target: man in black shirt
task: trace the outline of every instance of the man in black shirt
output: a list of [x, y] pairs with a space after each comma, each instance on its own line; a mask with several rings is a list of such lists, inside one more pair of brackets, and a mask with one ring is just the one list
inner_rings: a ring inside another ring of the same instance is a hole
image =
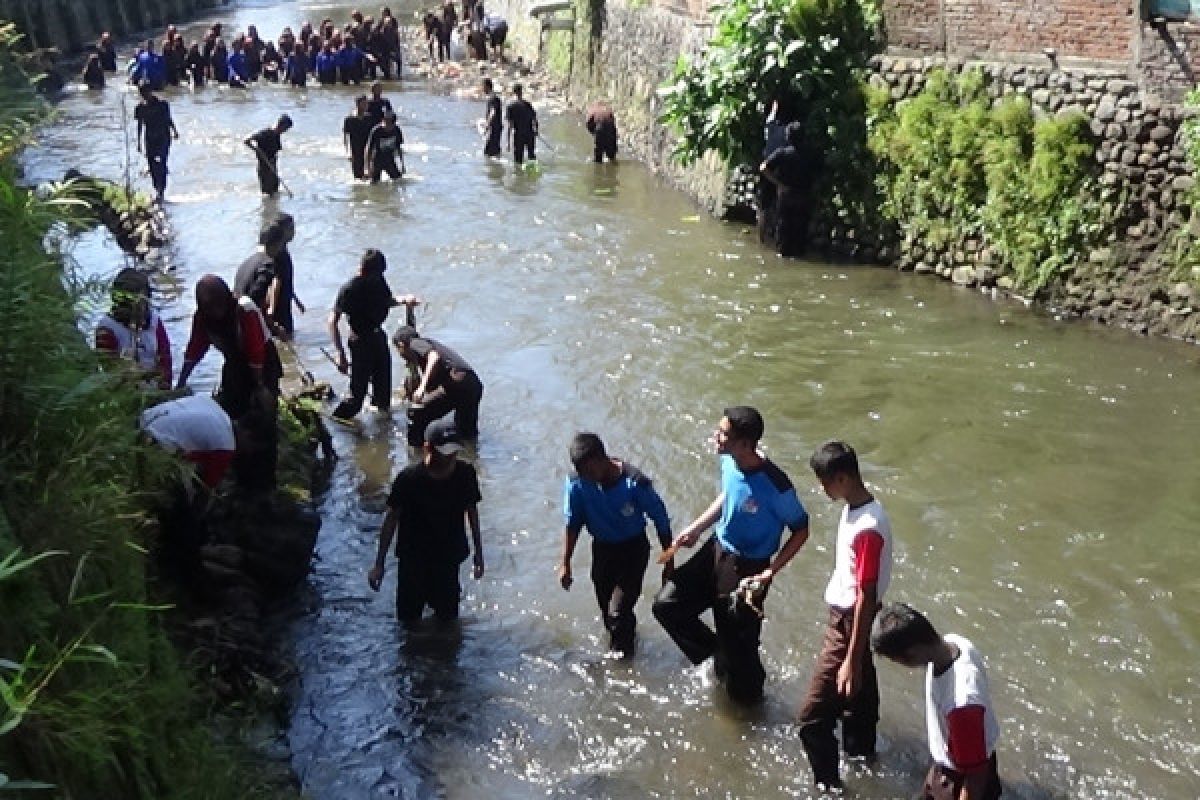
[[[401, 298], [394, 296], [383, 274], [386, 269], [386, 259], [380, 251], [370, 248], [363, 255], [358, 274], [341, 288], [329, 318], [328, 328], [337, 356], [337, 368], [344, 374], [350, 372], [350, 396], [341, 402], [333, 413], [333, 420], [347, 425], [361, 409], [370, 384], [373, 403], [379, 411], [388, 412], [391, 401], [391, 358], [383, 325], [391, 308], [397, 305], [415, 305], [421, 301], [412, 294]], [[351, 330], [349, 341], [351, 359], [347, 361], [339, 327], [342, 314], [347, 316]]]
[[601, 163], [606, 156], [609, 161], [615, 161], [617, 150], [617, 128], [612, 107], [608, 104], [603, 102], [595, 102], [588, 107], [588, 112], [585, 123], [586, 129], [594, 136], [594, 163]]
[[473, 368], [455, 351], [435, 340], [419, 336], [413, 327], [406, 325], [395, 330], [392, 341], [406, 362], [417, 367], [421, 374], [420, 383], [412, 394], [409, 415], [408, 443], [418, 448], [423, 440], [425, 428], [434, 420], [453, 412], [456, 429], [464, 438], [478, 437], [478, 412], [484, 387]]
[[[372, 183], [377, 183], [385, 171], [394, 182], [405, 172], [402, 146], [404, 141], [402, 131], [395, 123], [396, 115], [390, 110], [384, 114], [384, 121], [373, 129], [368, 139], [367, 148], [367, 169]], [[398, 155], [400, 160], [400, 165], [395, 164]]]
[[271, 325], [270, 310], [279, 303], [279, 282], [277, 272], [277, 259], [285, 243], [285, 233], [282, 225], [270, 224], [260, 232], [258, 250], [243, 262], [236, 271], [233, 287], [234, 298], [248, 297], [253, 301], [274, 334], [280, 334], [277, 326]]
[[356, 100], [356, 113], [346, 117], [343, 126], [344, 142], [350, 155], [353, 174], [356, 179], [365, 180], [367, 176], [366, 167], [366, 153], [367, 143], [375, 124], [368, 114], [368, 98], [364, 95], [360, 95]]
[[511, 91], [516, 98], [508, 104], [506, 111], [506, 119], [508, 123], [508, 142], [513, 154], [514, 164], [522, 164], [527, 154], [530, 160], [536, 160], [535, 143], [538, 132], [538, 122], [536, 113], [531, 104], [523, 99], [523, 88], [521, 84], [514, 84]]
[[780, 255], [787, 257], [801, 256], [806, 248], [809, 223], [813, 203], [812, 190], [823, 160], [819, 151], [804, 141], [803, 124], [791, 121], [786, 128], [787, 146], [780, 148], [767, 157], [760, 167], [760, 173], [776, 187], [776, 194], [773, 238]]
[[137, 143], [139, 151], [144, 152], [156, 194], [156, 202], [163, 202], [167, 179], [168, 169], [167, 164], [171, 139], [178, 139], [179, 135], [172, 119], [169, 104], [154, 95], [149, 83], [143, 82], [138, 86], [142, 99], [136, 107], [134, 114], [137, 125]]
[[493, 81], [489, 78], [484, 78], [482, 82], [482, 89], [485, 96], [486, 104], [484, 127], [485, 142], [484, 147], [484, 155], [488, 157], [495, 157], [501, 155], [501, 138], [503, 126], [503, 106], [501, 100], [494, 90]]
[[[476, 470], [470, 465], [458, 460], [457, 454], [462, 448], [452, 425], [446, 420], [437, 420], [426, 429], [423, 441], [421, 462], [404, 468], [395, 478], [387, 503], [388, 509], [381, 529], [375, 562], [368, 574], [368, 583], [375, 592], [380, 589], [387, 556], [394, 538], [397, 563], [396, 613], [400, 622], [407, 625], [419, 623], [426, 605], [431, 606], [438, 621], [449, 622], [458, 618], [461, 593], [458, 568], [473, 550], [473, 576], [478, 581], [485, 570], [477, 505], [481, 499]], [[471, 528], [471, 544], [468, 548], [466, 525]]]
[[367, 114], [372, 119], [373, 126], [382, 123], [387, 113], [394, 110], [390, 100], [383, 96], [383, 86], [381, 82], [375, 81], [371, 87], [371, 95], [367, 105]]
[[261, 191], [267, 195], [273, 195], [277, 193], [280, 183], [277, 167], [277, 157], [282, 148], [281, 135], [292, 128], [292, 119], [284, 113], [273, 127], [261, 130], [246, 139], [244, 143], [256, 152], [258, 161], [257, 174]]
[[[282, 243], [273, 259], [275, 267], [274, 295], [270, 299], [269, 322], [280, 338], [291, 340], [294, 334], [293, 303], [302, 314], [307, 310], [295, 291], [294, 263], [288, 246], [295, 236], [295, 225], [293, 216], [282, 212], [270, 223], [270, 227], [277, 228], [280, 232]], [[263, 237], [270, 237], [265, 232]]]

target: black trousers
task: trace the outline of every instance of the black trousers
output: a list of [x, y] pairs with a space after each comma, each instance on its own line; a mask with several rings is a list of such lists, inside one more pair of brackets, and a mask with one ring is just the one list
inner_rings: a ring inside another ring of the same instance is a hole
[[406, 553], [398, 556], [396, 611], [398, 620], [404, 623], [414, 623], [420, 620], [426, 606], [430, 607], [440, 621], [450, 621], [458, 618], [461, 593], [459, 578], [459, 563], [440, 557], [415, 553]]
[[394, 181], [398, 180], [401, 174], [394, 155], [385, 155], [380, 153], [375, 156], [372, 165], [370, 179], [372, 183], [378, 183], [381, 177], [385, 173]]
[[797, 257], [803, 255], [807, 249], [808, 233], [813, 203], [808, 187], [778, 191], [775, 217], [773, 221], [775, 228], [774, 240], [778, 253], [785, 257]]
[[595, 163], [601, 163], [605, 157], [611, 161], [615, 160], [617, 152], [617, 136], [615, 130], [599, 129], [594, 136], [594, 149], [593, 158]]
[[[935, 763], [928, 772], [923, 788], [922, 800], [956, 800], [960, 796], [965, 778], [964, 774]], [[983, 793], [983, 800], [998, 800], [1002, 795], [1002, 785], [999, 778], [996, 754], [994, 753], [989, 757], [987, 781]]]
[[829, 621], [813, 675], [800, 712], [800, 736], [814, 774], [814, 781], [831, 787], [839, 784], [839, 750], [834, 733], [837, 723], [841, 722], [842, 746], [848, 756], [870, 757], [875, 753], [877, 723], [879, 718], [879, 693], [875, 668], [869, 650], [864, 656], [862, 667], [862, 685], [857, 694], [848, 699], [841, 696], [837, 686], [837, 675], [848, 654], [853, 624], [853, 610], [843, 610], [831, 607]]
[[489, 132], [484, 148], [484, 155], [491, 157], [498, 156], [502, 153], [501, 142], [501, 130], [498, 128]]
[[409, 409], [408, 443], [417, 448], [423, 444], [425, 428], [432, 422], [452, 412], [458, 434], [464, 438], [475, 438], [478, 434], [478, 414], [484, 387], [475, 372], [468, 372], [460, 381], [450, 380], [427, 395], [423, 404]]
[[345, 419], [355, 416], [362, 408], [369, 386], [371, 390], [373, 404], [381, 410], [389, 410], [391, 400], [391, 359], [386, 334], [378, 329], [366, 335], [353, 337], [349, 343], [351, 360], [350, 379], [350, 396], [343, 400], [333, 412], [335, 416]]
[[147, 142], [146, 147], [146, 158], [154, 189], [158, 192], [164, 192], [167, 184], [168, 166], [168, 160], [170, 145], [170, 140], [160, 142]]
[[645, 573], [649, 562], [650, 542], [644, 534], [626, 541], [611, 543], [593, 539], [591, 577], [604, 625], [610, 636], [611, 649], [631, 655], [635, 639], [636, 619], [634, 607], [641, 593]]
[[277, 172], [276, 162], [273, 159], [269, 160], [260, 155], [257, 167], [257, 176], [262, 194], [273, 195], [277, 193], [280, 185], [280, 181]]
[[[744, 559], [724, 550], [713, 536], [705, 543], [693, 558], [678, 568], [672, 577], [657, 594], [653, 607], [654, 615], [690, 661], [698, 665], [710, 656], [715, 658], [718, 673], [724, 673], [729, 696], [738, 702], [753, 703], [762, 697], [765, 673], [759, 653], [762, 618], [744, 604], [732, 602], [731, 594], [742, 578], [758, 574], [769, 565], [769, 559]], [[712, 609], [716, 631], [700, 620], [700, 614]]]
[[366, 169], [366, 145], [364, 142], [361, 147], [352, 143], [351, 148], [351, 160], [353, 176], [357, 179], [363, 180], [367, 178]]
[[523, 134], [514, 132], [513, 139], [513, 160], [515, 164], [522, 164], [526, 157], [530, 160], [536, 160], [535, 147], [536, 135], [531, 132]]

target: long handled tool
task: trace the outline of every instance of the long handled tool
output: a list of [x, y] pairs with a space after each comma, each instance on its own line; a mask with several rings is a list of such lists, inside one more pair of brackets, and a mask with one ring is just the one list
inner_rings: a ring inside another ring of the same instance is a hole
[[260, 162], [266, 166], [272, 173], [282, 189], [285, 191], [289, 198], [294, 198], [294, 194], [280, 176], [275, 166], [256, 145], [249, 143], [247, 144], [255, 153]]

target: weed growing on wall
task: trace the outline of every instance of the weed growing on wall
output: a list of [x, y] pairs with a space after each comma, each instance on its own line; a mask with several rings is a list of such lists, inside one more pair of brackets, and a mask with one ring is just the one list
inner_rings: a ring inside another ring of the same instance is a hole
[[[1172, 279], [1189, 282], [1200, 288], [1200, 218], [1196, 214], [1196, 209], [1200, 207], [1200, 185], [1194, 185], [1185, 198], [1186, 210], [1190, 217], [1189, 223], [1176, 232], [1173, 243], [1175, 251], [1175, 267], [1172, 273]], [[1187, 163], [1193, 175], [1200, 175], [1200, 119], [1192, 115], [1183, 122], [1182, 135]], [[1185, 106], [1194, 112], [1200, 109], [1200, 89], [1192, 89], [1185, 98]]]
[[763, 156], [764, 122], [773, 100], [780, 100], [804, 126], [808, 141], [825, 153], [825, 178], [820, 189], [822, 211], [832, 211], [856, 225], [864, 221], [872, 194], [870, 160], [866, 147], [866, 110], [864, 90], [867, 60], [879, 47], [876, 8], [855, 0], [732, 0], [714, 7], [714, 33], [702, 59], [693, 63], [682, 57], [677, 63], [673, 80], [658, 91], [664, 102], [661, 118], [679, 132], [675, 156], [686, 165], [715, 150], [729, 165], [758, 165]]
[[1014, 94], [991, 103], [982, 73], [972, 69], [955, 76], [939, 70], [931, 73], [922, 94], [896, 105], [879, 92], [872, 95], [870, 147], [881, 169], [876, 181], [883, 198], [882, 211], [896, 223], [906, 244], [938, 252], [971, 240], [993, 252], [1000, 273], [1010, 273], [1017, 287], [1036, 294], [1067, 276], [1108, 233], [1115, 218], [1115, 202], [1103, 196], [1096, 181], [1092, 144], [1085, 115], [1076, 113], [1037, 119], [1026, 97]]

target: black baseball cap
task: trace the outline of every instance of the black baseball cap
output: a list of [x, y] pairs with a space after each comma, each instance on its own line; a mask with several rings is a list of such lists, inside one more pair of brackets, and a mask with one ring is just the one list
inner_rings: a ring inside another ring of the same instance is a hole
[[427, 426], [424, 437], [425, 442], [443, 455], [452, 455], [463, 449], [458, 436], [457, 430], [452, 420], [452, 414], [434, 421]]

